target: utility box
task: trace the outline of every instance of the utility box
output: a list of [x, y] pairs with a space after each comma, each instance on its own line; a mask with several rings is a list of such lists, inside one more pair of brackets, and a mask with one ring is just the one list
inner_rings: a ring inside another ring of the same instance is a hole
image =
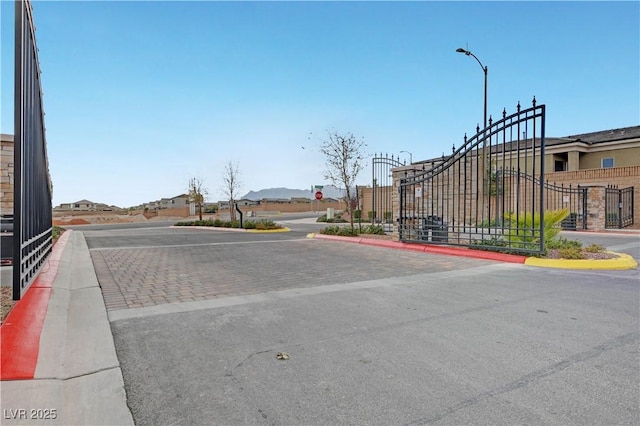
[[327, 214], [326, 212], [327, 219], [334, 219], [335, 213], [335, 212], [334, 208], [329, 208], [331, 207], [327, 208]]
[[443, 221], [443, 219], [437, 216], [428, 216], [423, 219], [423, 226], [422, 239], [427, 241], [444, 243], [448, 242], [448, 223]]

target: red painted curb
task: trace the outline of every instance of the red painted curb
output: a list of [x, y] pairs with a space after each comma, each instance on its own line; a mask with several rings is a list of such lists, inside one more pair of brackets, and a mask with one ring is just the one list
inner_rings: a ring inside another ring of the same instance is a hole
[[69, 231], [66, 231], [58, 240], [54, 246], [48, 263], [32, 284], [22, 299], [16, 303], [0, 328], [0, 380], [10, 380], [33, 379], [38, 359], [40, 338], [54, 281], [58, 271], [61, 256], [68, 239]]
[[314, 238], [337, 241], [348, 242], [381, 247], [437, 254], [474, 258], [480, 259], [523, 264], [527, 258], [526, 256], [508, 254], [462, 248], [431, 245], [405, 243], [396, 241], [382, 240], [357, 237], [350, 237], [316, 234], [315, 233]]

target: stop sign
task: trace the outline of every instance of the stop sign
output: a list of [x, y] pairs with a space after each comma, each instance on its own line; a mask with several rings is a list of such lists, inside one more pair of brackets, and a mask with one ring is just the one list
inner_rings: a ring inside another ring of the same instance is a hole
[[323, 193], [321, 191], [317, 191], [315, 194], [315, 199], [318, 200], [322, 200], [323, 196]]

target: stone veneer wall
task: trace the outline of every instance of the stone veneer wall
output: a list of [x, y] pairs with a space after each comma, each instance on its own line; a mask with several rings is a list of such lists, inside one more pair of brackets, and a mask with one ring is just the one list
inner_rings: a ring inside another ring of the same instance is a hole
[[0, 138], [0, 214], [5, 215], [9, 215], [13, 214], [14, 196], [13, 190], [14, 186], [14, 147], [13, 136], [2, 134]]
[[[605, 169], [590, 169], [566, 172], [562, 172], [550, 173], [545, 175], [545, 180], [550, 183], [563, 184], [577, 186], [577, 185], [589, 187], [587, 204], [588, 224], [589, 230], [604, 230], [605, 211], [604, 188], [608, 185], [616, 185], [621, 189], [629, 187], [634, 187], [634, 224], [628, 228], [640, 229], [640, 165], [635, 166], [620, 167]], [[595, 209], [599, 209], [602, 211], [598, 213]]]

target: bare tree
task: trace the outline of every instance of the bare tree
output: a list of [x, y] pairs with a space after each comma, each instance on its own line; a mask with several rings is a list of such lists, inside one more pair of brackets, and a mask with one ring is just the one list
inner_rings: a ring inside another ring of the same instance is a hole
[[354, 202], [356, 198], [355, 185], [355, 181], [359, 173], [364, 167], [365, 154], [363, 148], [367, 146], [362, 139], [357, 139], [352, 133], [340, 134], [335, 131], [328, 134], [328, 140], [323, 141], [320, 149], [325, 158], [325, 178], [331, 180], [334, 185], [345, 188], [346, 207], [350, 220], [351, 227], [353, 228], [353, 216]]
[[223, 176], [224, 184], [223, 191], [229, 201], [230, 217], [232, 221], [236, 221], [235, 199], [241, 186], [240, 173], [238, 164], [230, 161], [224, 166]]
[[207, 191], [203, 186], [205, 181], [196, 177], [192, 177], [189, 181], [188, 193], [189, 201], [195, 203], [198, 209], [199, 218], [202, 222], [203, 217], [202, 214], [204, 202]]

